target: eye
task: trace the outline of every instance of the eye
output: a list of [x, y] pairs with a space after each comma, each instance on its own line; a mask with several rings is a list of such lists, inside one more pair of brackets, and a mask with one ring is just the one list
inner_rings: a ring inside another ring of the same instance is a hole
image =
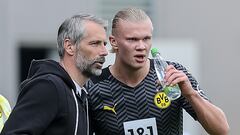
[[138, 39], [136, 38], [127, 38], [128, 41], [138, 41]]
[[151, 37], [146, 37], [142, 40], [147, 41], [151, 40]]
[[93, 45], [95, 46], [101, 43], [100, 41], [93, 41], [88, 44]]
[[107, 44], [107, 42], [104, 42], [104, 46], [108, 45]]
[[99, 46], [103, 44], [105, 47], [107, 44], [107, 42], [103, 41], [93, 41], [89, 43], [90, 45], [95, 46]]

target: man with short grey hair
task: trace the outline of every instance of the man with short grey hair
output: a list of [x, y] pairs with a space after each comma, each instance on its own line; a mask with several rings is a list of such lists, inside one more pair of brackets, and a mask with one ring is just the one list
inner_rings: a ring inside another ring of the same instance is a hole
[[88, 105], [86, 89], [83, 86], [90, 76], [96, 75], [100, 75], [102, 71], [102, 66], [105, 61], [105, 57], [108, 53], [105, 47], [107, 38], [106, 33], [107, 24], [103, 20], [92, 15], [84, 14], [80, 14], [65, 20], [59, 28], [57, 40], [58, 44], [58, 50], [60, 58], [60, 63], [52, 60], [33, 60], [30, 67], [28, 77], [21, 85], [21, 90], [16, 104], [0, 135], [79, 135], [89, 135]]

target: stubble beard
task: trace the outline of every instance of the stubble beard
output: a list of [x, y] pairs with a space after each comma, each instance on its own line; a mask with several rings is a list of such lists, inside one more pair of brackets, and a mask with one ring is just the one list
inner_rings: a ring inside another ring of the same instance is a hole
[[101, 75], [102, 71], [103, 70], [95, 67], [94, 68], [94, 63], [97, 61], [102, 60], [100, 61], [105, 61], [105, 58], [103, 57], [95, 59], [89, 59], [84, 56], [83, 56], [79, 54], [77, 54], [76, 61], [76, 65], [80, 72], [84, 75], [89, 78], [89, 77], [93, 76], [97, 76]]

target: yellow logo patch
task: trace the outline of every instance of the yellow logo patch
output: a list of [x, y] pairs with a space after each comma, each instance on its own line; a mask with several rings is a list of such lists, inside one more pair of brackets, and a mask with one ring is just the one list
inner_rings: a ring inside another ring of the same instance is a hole
[[117, 104], [115, 104], [114, 107], [104, 106], [103, 109], [104, 110], [112, 111], [115, 115], [116, 113], [115, 108]]
[[164, 109], [170, 106], [171, 102], [167, 95], [163, 92], [159, 92], [155, 95], [154, 100], [154, 102], [157, 107], [163, 109]]

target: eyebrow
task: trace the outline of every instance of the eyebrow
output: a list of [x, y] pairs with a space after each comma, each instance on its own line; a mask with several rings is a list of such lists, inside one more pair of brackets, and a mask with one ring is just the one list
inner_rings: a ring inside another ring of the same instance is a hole
[[98, 44], [104, 42], [102, 43], [107, 44], [107, 41], [99, 40], [93, 40], [88, 43], [97, 43]]

